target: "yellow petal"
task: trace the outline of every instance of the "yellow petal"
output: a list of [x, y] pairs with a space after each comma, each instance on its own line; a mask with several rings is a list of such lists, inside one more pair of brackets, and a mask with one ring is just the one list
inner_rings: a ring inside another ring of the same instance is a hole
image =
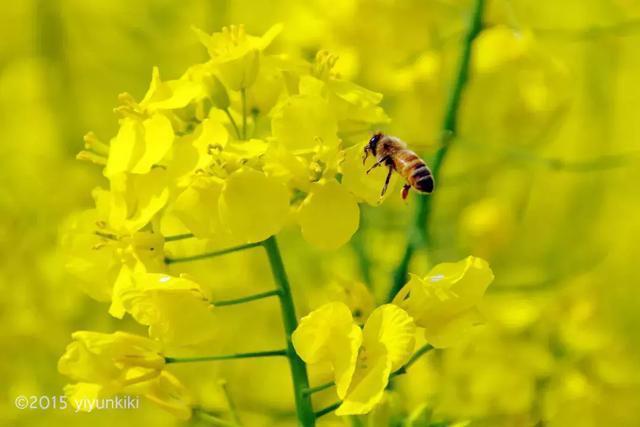
[[383, 396], [384, 391], [388, 383], [388, 379], [391, 372], [391, 362], [384, 350], [377, 352], [374, 357], [368, 357], [366, 349], [359, 354], [358, 367], [348, 391], [342, 403], [335, 413], [339, 416], [364, 414], [370, 412]]
[[438, 327], [425, 328], [425, 337], [427, 341], [436, 348], [446, 348], [451, 347], [467, 339], [469, 335], [475, 327], [485, 322], [480, 313], [477, 309], [470, 309], [450, 318]]
[[359, 223], [359, 207], [354, 197], [341, 185], [333, 180], [324, 184], [317, 184], [313, 186], [311, 192], [302, 205], [299, 214], [298, 219], [303, 235], [308, 242], [320, 248], [329, 250], [338, 248], [349, 241], [351, 237], [357, 230]]
[[218, 233], [222, 232], [222, 226], [218, 208], [220, 195], [222, 191], [223, 181], [211, 178], [197, 177], [193, 183], [178, 196], [175, 202], [173, 212], [194, 235], [200, 238], [209, 238]]
[[292, 341], [297, 353], [307, 364], [329, 363], [334, 370], [335, 380], [338, 396], [343, 398], [350, 383], [354, 371], [358, 352], [362, 339], [362, 331], [354, 324], [349, 308], [341, 302], [333, 302], [322, 306], [303, 318], [292, 336]]
[[111, 177], [111, 190], [108, 194], [109, 198], [109, 225], [115, 230], [123, 234], [130, 234], [144, 227], [160, 209], [164, 208], [169, 196], [169, 190], [167, 186], [167, 174], [163, 168], [154, 168], [148, 173], [143, 175], [127, 174], [121, 174]]
[[144, 149], [140, 157], [130, 172], [142, 174], [149, 172], [153, 166], [160, 163], [172, 146], [174, 135], [173, 129], [168, 118], [161, 114], [156, 114], [142, 123], [144, 136]]
[[371, 349], [379, 345], [384, 346], [388, 357], [391, 363], [391, 369], [395, 370], [404, 365], [411, 355], [415, 346], [415, 337], [416, 327], [412, 318], [406, 311], [395, 305], [391, 304], [385, 304], [375, 309], [367, 320], [363, 332], [363, 344], [366, 348]]
[[125, 309], [137, 322], [149, 326], [149, 336], [160, 340], [165, 347], [190, 345], [204, 342], [211, 339], [218, 332], [214, 325], [216, 318], [211, 304], [206, 297], [198, 284], [188, 279], [172, 277], [164, 274], [156, 274], [144, 273], [134, 275], [134, 287], [124, 290], [119, 296]]
[[90, 412], [93, 408], [89, 402], [92, 404], [99, 398], [104, 398], [109, 394], [105, 393], [102, 385], [91, 383], [87, 383], [79, 382], [81, 383], [69, 384], [64, 387], [64, 393], [70, 405], [75, 411], [86, 412]]
[[225, 182], [219, 202], [220, 215], [222, 222], [226, 225], [233, 236], [245, 242], [256, 242], [261, 241], [277, 233], [284, 226], [289, 210], [289, 193], [286, 187], [278, 180], [267, 176], [261, 172], [252, 169], [242, 168], [229, 176]]
[[469, 257], [461, 261], [454, 263], [443, 263], [435, 266], [424, 279], [412, 274], [410, 280], [394, 299], [394, 303], [405, 309], [414, 318], [417, 325], [425, 328], [425, 335], [434, 339], [433, 346], [448, 345], [453, 342], [452, 337], [457, 330], [461, 338], [465, 335], [470, 326], [477, 324], [480, 319], [474, 313], [483, 295], [494, 276], [487, 262], [477, 257]]
[[191, 399], [187, 390], [174, 375], [164, 370], [159, 377], [130, 389], [132, 392], [136, 392], [153, 402], [182, 420], [188, 420], [191, 416], [192, 411], [191, 404]]
[[132, 118], [125, 118], [121, 121], [119, 130], [115, 138], [111, 141], [108, 158], [104, 173], [108, 177], [131, 170], [144, 152], [143, 132], [143, 128], [140, 120]]
[[338, 145], [337, 130], [337, 121], [328, 103], [322, 97], [315, 95], [297, 95], [288, 98], [275, 109], [272, 119], [272, 128], [273, 136], [281, 142], [288, 150], [308, 150], [322, 144], [330, 147]]

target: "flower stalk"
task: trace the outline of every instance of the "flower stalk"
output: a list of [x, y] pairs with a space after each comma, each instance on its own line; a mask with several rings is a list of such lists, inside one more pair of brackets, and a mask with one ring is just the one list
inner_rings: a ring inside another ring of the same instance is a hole
[[164, 237], [165, 242], [170, 242], [183, 240], [195, 237], [192, 233], [186, 233], [182, 234], [175, 235], [169, 236]]
[[261, 242], [256, 242], [237, 246], [216, 251], [209, 252], [201, 254], [191, 256], [171, 258], [172, 257], [165, 257], [165, 264], [171, 264], [187, 262], [196, 261], [220, 256], [235, 252], [241, 251], [259, 246], [263, 243]]
[[[461, 54], [458, 67], [445, 111], [442, 128], [441, 142], [431, 165], [432, 172], [435, 182], [438, 182], [442, 166], [453, 139], [457, 132], [458, 112], [465, 86], [468, 81], [473, 42], [482, 30], [482, 18], [485, 0], [475, 0], [467, 32], [463, 40]], [[429, 243], [428, 233], [434, 195], [428, 196], [422, 195], [418, 197], [413, 219], [410, 224], [407, 242], [403, 255], [392, 277], [392, 285], [387, 300], [391, 301], [404, 284], [408, 274], [409, 265], [416, 251], [425, 248]]]
[[298, 325], [292, 296], [286, 272], [275, 236], [270, 236], [263, 244], [266, 251], [276, 286], [280, 291], [279, 297], [282, 317], [285, 331], [286, 345], [286, 354], [288, 358], [293, 382], [296, 411], [299, 425], [303, 427], [314, 427], [316, 415], [314, 414], [310, 397], [305, 391], [309, 388], [309, 384], [306, 366], [297, 354], [293, 346], [291, 337]]
[[247, 296], [234, 299], [223, 300], [214, 302], [213, 305], [217, 307], [234, 305], [241, 304], [257, 300], [279, 295], [281, 294], [280, 290], [276, 289], [277, 290], [273, 290]]
[[287, 352], [284, 348], [280, 350], [275, 350], [254, 352], [242, 353], [237, 353], [222, 355], [203, 356], [187, 357], [165, 357], [165, 363], [169, 364], [172, 363], [184, 363], [199, 362], [218, 361], [235, 359], [256, 358], [280, 356], [287, 356]]

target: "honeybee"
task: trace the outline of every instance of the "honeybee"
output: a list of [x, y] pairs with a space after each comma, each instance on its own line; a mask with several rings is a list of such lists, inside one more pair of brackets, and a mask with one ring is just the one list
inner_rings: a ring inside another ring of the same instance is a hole
[[400, 174], [406, 181], [401, 192], [403, 200], [407, 198], [409, 191], [412, 187], [416, 190], [422, 193], [431, 193], [434, 188], [434, 179], [431, 171], [423, 160], [415, 153], [407, 148], [407, 144], [398, 138], [393, 136], [385, 135], [381, 132], [376, 132], [364, 148], [363, 161], [364, 165], [370, 153], [375, 156], [376, 162], [367, 170], [367, 174], [372, 170], [380, 166], [384, 166], [388, 167], [388, 173], [381, 192], [381, 197], [385, 194], [394, 170]]

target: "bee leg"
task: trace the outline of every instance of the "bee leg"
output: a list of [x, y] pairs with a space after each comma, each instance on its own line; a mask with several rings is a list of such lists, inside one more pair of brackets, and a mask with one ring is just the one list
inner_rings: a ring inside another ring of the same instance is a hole
[[402, 199], [405, 200], [406, 200], [407, 197], [410, 189], [411, 189], [411, 185], [407, 184], [405, 184], [402, 189], [401, 195], [402, 193]]
[[388, 173], [386, 177], [384, 185], [381, 192], [381, 198], [386, 192], [392, 175], [393, 169], [390, 165], [388, 168]]
[[380, 159], [369, 168], [366, 172], [367, 174], [374, 169], [380, 166], [388, 160], [390, 158], [387, 156], [385, 157]]

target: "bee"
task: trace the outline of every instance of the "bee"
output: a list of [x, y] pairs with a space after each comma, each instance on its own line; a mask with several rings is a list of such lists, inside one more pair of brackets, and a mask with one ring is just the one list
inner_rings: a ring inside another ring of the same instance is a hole
[[434, 189], [434, 179], [431, 171], [423, 160], [415, 153], [408, 148], [407, 144], [398, 138], [393, 136], [385, 135], [381, 132], [376, 132], [364, 148], [363, 161], [363, 166], [369, 155], [375, 156], [376, 162], [367, 170], [367, 174], [372, 170], [380, 166], [384, 166], [388, 167], [388, 173], [381, 192], [381, 197], [386, 193], [393, 171], [397, 171], [406, 181], [401, 192], [403, 200], [407, 198], [409, 191], [412, 187], [416, 190], [422, 193], [431, 193]]

